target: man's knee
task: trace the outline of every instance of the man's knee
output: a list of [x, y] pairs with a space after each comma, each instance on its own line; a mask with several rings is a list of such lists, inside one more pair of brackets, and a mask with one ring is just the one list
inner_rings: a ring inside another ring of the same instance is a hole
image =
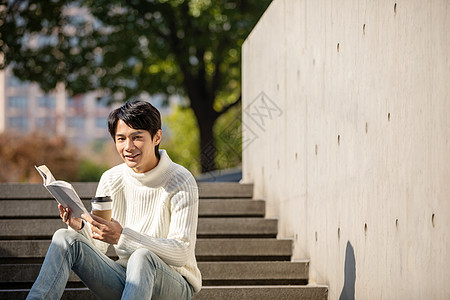
[[156, 265], [157, 261], [159, 258], [151, 251], [147, 249], [143, 248], [139, 248], [134, 251], [131, 255], [128, 262], [130, 265], [130, 262], [134, 264], [140, 265], [144, 265], [145, 263], [149, 263], [153, 265]]
[[78, 238], [79, 234], [76, 231], [68, 229], [62, 228], [60, 229], [58, 229], [53, 235], [52, 242], [55, 243], [67, 242], [70, 243]]

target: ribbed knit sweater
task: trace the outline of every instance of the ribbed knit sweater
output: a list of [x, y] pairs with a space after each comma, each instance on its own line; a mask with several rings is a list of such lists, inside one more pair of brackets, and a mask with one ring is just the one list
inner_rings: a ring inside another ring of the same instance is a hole
[[[123, 229], [119, 242], [114, 247], [119, 258], [118, 263], [126, 267], [128, 259], [133, 252], [139, 248], [149, 249], [171, 267], [185, 277], [197, 293], [201, 288], [201, 275], [196, 263], [195, 252], [196, 236], [198, 216], [198, 188], [196, 182], [191, 173], [181, 166], [171, 161], [165, 150], [160, 150], [160, 160], [156, 167], [145, 173], [136, 173], [124, 163], [108, 170], [102, 175], [97, 189], [96, 196], [109, 196], [113, 199], [112, 217], [120, 223]], [[109, 244], [90, 238], [90, 226], [87, 222], [83, 229], [79, 231], [90, 240], [105, 254]]]

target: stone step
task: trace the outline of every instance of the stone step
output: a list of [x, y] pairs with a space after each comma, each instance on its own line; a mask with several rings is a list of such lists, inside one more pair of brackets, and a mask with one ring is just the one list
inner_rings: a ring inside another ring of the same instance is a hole
[[199, 198], [253, 198], [253, 184], [244, 184], [229, 182], [217, 182], [213, 183], [203, 182], [198, 182], [199, 194]]
[[[259, 200], [253, 200], [246, 198], [242, 199], [204, 199], [199, 202], [199, 217], [263, 217], [265, 213], [265, 201]], [[25, 199], [15, 200], [0, 200], [0, 218], [24, 218], [59, 217], [59, 212], [57, 206], [57, 202], [51, 198], [43, 200], [29, 200]], [[85, 206], [90, 212], [91, 205], [89, 200], [83, 200]]]
[[308, 276], [308, 261], [286, 262], [264, 262], [252, 261], [250, 262], [199, 262], [198, 265], [202, 273], [203, 283], [205, 286], [214, 285], [225, 285], [229, 284], [236, 285], [250, 285], [267, 283], [276, 284], [307, 284]]
[[[198, 185], [200, 198], [252, 198], [253, 194], [253, 184], [243, 184], [228, 182], [209, 183], [207, 182], [199, 182]], [[0, 199], [46, 199], [49, 197], [49, 193], [42, 184], [18, 183], [0, 183]], [[94, 182], [80, 183], [74, 182], [72, 185], [82, 199], [90, 199], [95, 193], [98, 184]]]
[[265, 217], [265, 201], [261, 200], [237, 199], [204, 199], [199, 202], [199, 217]]
[[[194, 300], [225, 300], [234, 299], [257, 300], [267, 300], [271, 299], [284, 300], [292, 300], [305, 299], [324, 300], [328, 299], [328, 288], [325, 286], [310, 285], [302, 286], [291, 286], [210, 286], [203, 287], [201, 291], [195, 295]], [[93, 293], [86, 288], [70, 288], [65, 290], [62, 300], [76, 300], [80, 299], [87, 300], [97, 300]], [[29, 291], [28, 289], [18, 289], [16, 290], [0, 290], [0, 299], [9, 300], [25, 299]]]
[[[273, 219], [253, 218], [199, 218], [197, 233], [198, 237], [266, 237], [264, 238], [276, 237], [277, 233], [277, 220]], [[52, 236], [55, 231], [60, 228], [64, 228], [67, 226], [60, 220], [61, 219], [0, 219], [0, 239], [44, 239]]]
[[[49, 199], [49, 193], [46, 189], [42, 184], [20, 183], [2, 183], [0, 186], [0, 199]], [[90, 199], [95, 193], [98, 183], [94, 182], [87, 182], [85, 183], [72, 183], [73, 187], [77, 192], [80, 198]]]
[[[266, 262], [253, 261], [249, 262], [198, 262], [198, 266], [202, 274], [203, 286], [231, 285], [252, 285], [269, 284], [273, 285], [306, 284], [308, 279], [308, 261], [288, 262]], [[15, 285], [19, 284], [29, 284], [28, 289], [38, 276], [41, 266], [38, 262], [31, 264], [0, 264], [0, 288], [5, 289], [11, 288]], [[69, 283], [78, 283], [82, 284], [78, 277], [72, 272], [69, 278]]]
[[288, 286], [215, 286], [205, 287], [193, 298], [196, 300], [208, 300], [212, 299], [217, 300], [242, 299], [249, 300], [264, 300], [268, 299], [287, 300], [309, 299], [320, 300], [328, 300], [328, 289], [326, 286], [308, 285], [304, 285], [294, 286], [290, 285]]
[[[211, 261], [250, 260], [254, 261], [269, 260], [289, 260], [292, 253], [292, 240], [262, 239], [198, 239], [196, 245], [196, 255], [198, 261]], [[0, 263], [11, 263], [15, 259], [18, 261], [28, 259], [39, 259], [43, 261], [51, 240], [0, 240]], [[114, 250], [111, 246], [107, 253], [108, 256], [112, 257], [116, 256]]]
[[[277, 219], [264, 219], [265, 212], [264, 201], [252, 199], [253, 193], [253, 185], [233, 183], [202, 183], [198, 183], [200, 200], [199, 209], [198, 238], [196, 248], [198, 264], [202, 274], [204, 287], [200, 293], [196, 294], [195, 299], [327, 299], [327, 286], [307, 286], [309, 269], [308, 261], [291, 262], [292, 248], [292, 240], [277, 240]], [[42, 184], [0, 184], [0, 263], [0, 299], [24, 299], [39, 272], [44, 257], [54, 231], [65, 226], [59, 219], [56, 204]], [[76, 275], [72, 273], [62, 299], [97, 299], [83, 284]], [[89, 200], [95, 193], [97, 183], [72, 183], [87, 207], [90, 210]], [[107, 255], [114, 257], [114, 252], [111, 248]]]

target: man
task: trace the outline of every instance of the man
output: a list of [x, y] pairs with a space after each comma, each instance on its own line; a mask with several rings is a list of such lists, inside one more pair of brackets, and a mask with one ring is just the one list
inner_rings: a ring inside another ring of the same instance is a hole
[[[110, 169], [103, 174], [97, 189], [96, 196], [109, 196], [113, 199], [112, 218], [110, 222], [93, 215], [82, 215], [82, 219], [72, 217], [71, 211], [59, 205], [60, 216], [69, 228], [57, 230], [54, 235], [39, 275], [26, 299], [60, 299], [72, 269], [95, 295], [102, 299], [192, 299], [194, 293], [201, 289], [201, 275], [196, 263], [195, 254], [196, 232], [198, 216], [198, 189], [194, 178], [185, 168], [172, 162], [165, 150], [158, 150], [162, 135], [160, 113], [151, 104], [141, 101], [129, 102], [111, 112], [108, 118], [108, 129], [115, 143], [116, 148], [124, 163]], [[113, 245], [119, 258], [116, 262], [110, 259], [105, 254], [109, 244]]]

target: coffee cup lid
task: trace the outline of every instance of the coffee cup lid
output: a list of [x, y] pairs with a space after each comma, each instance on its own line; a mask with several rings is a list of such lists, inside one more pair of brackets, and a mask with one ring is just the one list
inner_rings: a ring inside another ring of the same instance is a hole
[[91, 200], [91, 202], [110, 202], [112, 201], [110, 197], [108, 196], [105, 196], [101, 197], [93, 197]]

